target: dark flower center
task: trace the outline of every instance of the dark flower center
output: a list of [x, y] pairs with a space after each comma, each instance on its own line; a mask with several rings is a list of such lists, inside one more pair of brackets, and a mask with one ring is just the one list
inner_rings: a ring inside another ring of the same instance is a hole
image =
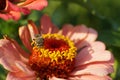
[[60, 78], [68, 78], [69, 74], [73, 69], [74, 61], [76, 54], [76, 47], [74, 47], [74, 45], [72, 41], [71, 41], [67, 38], [61, 35], [55, 34], [45, 34], [47, 35], [43, 35], [43, 41], [44, 39], [43, 46], [38, 46], [34, 44], [33, 49], [32, 55], [30, 56], [29, 63], [32, 69], [36, 71], [37, 76], [42, 80], [46, 80], [49, 79], [49, 78], [54, 76]]
[[55, 38], [52, 38], [48, 39], [44, 39], [45, 41], [44, 40], [45, 49], [50, 49], [48, 50], [54, 51], [58, 50], [61, 51], [68, 50], [69, 49], [69, 45], [63, 40], [62, 39], [58, 40], [55, 39]]

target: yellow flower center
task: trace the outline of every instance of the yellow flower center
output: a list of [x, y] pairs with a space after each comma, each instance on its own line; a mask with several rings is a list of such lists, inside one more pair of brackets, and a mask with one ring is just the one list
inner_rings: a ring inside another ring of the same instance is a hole
[[76, 50], [77, 50], [75, 46], [74, 47], [74, 43], [64, 36], [63, 35], [55, 34], [45, 34], [41, 36], [39, 36], [35, 39], [34, 39], [32, 43], [33, 47], [33, 51], [29, 59], [29, 63], [32, 69], [36, 71], [39, 78], [44, 80], [45, 78], [45, 80], [49, 78], [54, 76], [60, 78], [67, 78], [67, 77], [69, 74], [73, 69], [74, 61], [76, 54]]

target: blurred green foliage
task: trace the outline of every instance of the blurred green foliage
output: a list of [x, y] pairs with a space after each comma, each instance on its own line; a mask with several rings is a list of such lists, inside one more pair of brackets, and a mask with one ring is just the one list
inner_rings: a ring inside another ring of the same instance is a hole
[[[54, 24], [55, 24], [60, 28], [61, 28], [63, 24], [69, 23], [74, 25], [83, 24], [84, 24], [97, 30], [99, 35], [98, 38], [98, 40], [102, 41], [106, 44], [107, 48], [108, 49], [112, 52], [115, 58], [115, 64], [114, 66], [115, 70], [113, 74], [110, 76], [114, 79], [112, 80], [119, 80], [120, 78], [120, 22], [120, 16], [119, 18], [120, 10], [120, 0], [49, 0], [49, 4], [47, 8], [46, 8], [42, 11], [32, 11], [30, 15], [26, 16], [22, 16], [20, 20], [15, 22], [11, 20], [7, 21], [0, 19], [0, 38], [2, 38], [2, 34], [3, 35], [7, 34], [10, 37], [16, 40], [22, 45], [19, 39], [18, 34], [18, 28], [22, 25], [23, 25], [27, 24], [27, 20], [32, 19], [38, 26], [39, 24], [41, 15], [45, 13], [46, 14], [48, 14], [51, 18]], [[7, 75], [7, 71], [2, 68], [4, 67], [0, 66], [0, 80], [5, 80], [5, 76]]]

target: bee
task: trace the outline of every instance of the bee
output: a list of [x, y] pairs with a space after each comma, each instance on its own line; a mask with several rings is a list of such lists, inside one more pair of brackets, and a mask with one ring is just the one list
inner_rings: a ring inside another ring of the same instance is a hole
[[36, 37], [32, 40], [32, 44], [31, 45], [33, 46], [42, 47], [44, 43], [44, 39], [42, 38], [41, 34], [38, 34], [34, 36]]

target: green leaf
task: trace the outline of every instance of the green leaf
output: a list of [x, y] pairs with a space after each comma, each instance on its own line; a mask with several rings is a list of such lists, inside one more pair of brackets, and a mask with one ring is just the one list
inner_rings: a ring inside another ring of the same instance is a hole
[[0, 80], [5, 80], [7, 73], [7, 72], [0, 64]]
[[100, 40], [106, 43], [106, 44], [112, 46], [110, 45], [120, 47], [120, 32], [111, 30], [102, 30], [100, 31], [99, 32], [98, 40]]

